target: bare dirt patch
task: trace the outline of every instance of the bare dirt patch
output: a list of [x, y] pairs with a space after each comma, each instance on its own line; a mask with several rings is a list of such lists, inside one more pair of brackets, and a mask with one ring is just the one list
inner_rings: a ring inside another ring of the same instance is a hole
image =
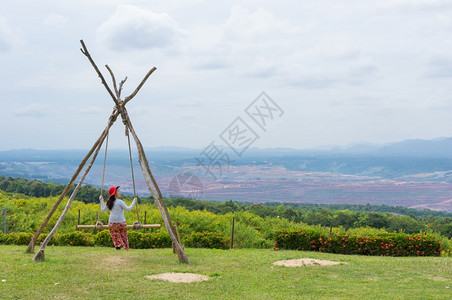
[[160, 274], [153, 275], [147, 276], [145, 276], [145, 278], [152, 279], [164, 280], [166, 281], [180, 283], [185, 283], [196, 282], [205, 281], [211, 279], [208, 276], [199, 274], [189, 273], [164, 273]]
[[449, 279], [444, 277], [438, 276], [427, 276], [427, 278], [435, 281], [449, 281]]
[[309, 258], [304, 258], [302, 259], [295, 259], [279, 261], [273, 263], [273, 265], [276, 265], [290, 267], [313, 266], [326, 266], [342, 264], [348, 264], [344, 262], [338, 262], [326, 260], [313, 259]]
[[96, 257], [92, 257], [92, 264], [96, 269], [100, 270], [115, 271], [117, 272], [122, 269], [132, 267], [132, 262], [130, 258], [118, 256], [104, 257], [94, 256]]
[[122, 257], [107, 257], [103, 259], [103, 261], [111, 265], [122, 265], [128, 263], [128, 260]]

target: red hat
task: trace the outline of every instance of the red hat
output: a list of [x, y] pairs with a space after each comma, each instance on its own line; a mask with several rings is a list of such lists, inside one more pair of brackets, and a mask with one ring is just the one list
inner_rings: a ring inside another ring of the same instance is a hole
[[117, 190], [120, 186], [114, 187], [113, 185], [111, 188], [110, 186], [109, 192], [110, 196], [111, 196], [115, 195]]

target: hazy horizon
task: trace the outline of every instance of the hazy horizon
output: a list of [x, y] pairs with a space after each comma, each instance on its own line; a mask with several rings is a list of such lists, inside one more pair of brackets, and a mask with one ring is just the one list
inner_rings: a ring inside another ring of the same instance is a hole
[[[345, 150], [351, 147], [363, 145], [364, 146], [381, 147], [398, 143], [410, 141], [439, 141], [452, 138], [452, 137], [438, 137], [430, 139], [406, 139], [395, 141], [388, 142], [384, 143], [375, 143], [363, 141], [359, 141], [346, 144], [330, 144], [320, 145], [316, 147], [306, 148], [277, 147], [251, 147], [247, 150], [269, 150], [284, 149], [291, 150], [308, 151], [312, 151], [331, 150], [336, 148]], [[12, 148], [8, 149], [0, 149], [0, 151], [20, 151], [26, 150], [49, 151], [60, 151], [58, 150], [67, 151], [82, 151], [90, 149], [88, 148]], [[170, 145], [150, 146], [143, 145], [145, 149], [169, 149], [176, 150], [199, 151], [205, 149], [201, 147], [196, 148], [181, 146]], [[124, 147], [113, 147], [109, 146], [109, 150], [116, 151], [123, 151], [128, 150], [127, 145], [124, 145]], [[227, 145], [218, 145], [218, 147], [223, 148], [227, 148]], [[135, 148], [133, 145], [133, 140], [132, 143], [132, 147]], [[105, 143], [104, 145], [101, 147], [105, 147]]]

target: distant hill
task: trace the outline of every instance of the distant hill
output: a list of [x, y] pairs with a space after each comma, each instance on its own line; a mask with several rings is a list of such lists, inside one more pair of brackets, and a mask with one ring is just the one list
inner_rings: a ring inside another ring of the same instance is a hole
[[[212, 157], [202, 157], [204, 149], [195, 149], [172, 147], [162, 147], [145, 149], [151, 168], [163, 193], [170, 194], [170, 186], [180, 174], [192, 174], [198, 177], [200, 182], [199, 191], [204, 199], [221, 201], [228, 200], [252, 202], [279, 202], [341, 204], [366, 204], [426, 208], [452, 211], [452, 138], [442, 138], [431, 140], [409, 140], [384, 145], [358, 144], [346, 146], [306, 150], [283, 148], [262, 149], [250, 148], [239, 157], [227, 147], [219, 147], [223, 154], [229, 154], [230, 162], [212, 160], [210, 166], [205, 165]], [[0, 151], [0, 175], [47, 181], [58, 183], [67, 183], [87, 151], [79, 150], [43, 150], [23, 149], [21, 150]], [[120, 184], [125, 192], [132, 190], [128, 150], [117, 150], [113, 149], [108, 152], [105, 184]], [[84, 182], [98, 187], [101, 181], [103, 161], [101, 154]], [[134, 153], [135, 172], [137, 179], [137, 191], [144, 194], [148, 193], [145, 182], [139, 177], [141, 173]], [[204, 166], [200, 162], [200, 158], [204, 158]], [[216, 172], [214, 180], [210, 173]]]
[[430, 140], [426, 140], [416, 139], [380, 145], [372, 144], [355, 144], [340, 148], [338, 152], [347, 153], [356, 153], [380, 156], [394, 156], [417, 157], [430, 157], [452, 158], [452, 137], [446, 137]]

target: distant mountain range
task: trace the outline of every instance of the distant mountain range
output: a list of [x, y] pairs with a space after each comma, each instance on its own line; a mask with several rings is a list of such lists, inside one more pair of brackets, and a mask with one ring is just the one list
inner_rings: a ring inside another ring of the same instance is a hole
[[452, 137], [444, 137], [431, 140], [426, 140], [416, 139], [380, 145], [361, 143], [363, 144], [357, 144], [344, 147], [338, 150], [347, 153], [354, 153], [371, 154], [381, 156], [400, 156], [423, 157], [439, 157], [452, 158]]
[[[383, 144], [359, 143], [355, 143], [343, 146], [327, 146], [309, 149], [277, 148], [250, 148], [245, 153], [246, 156], [265, 156], [310, 155], [353, 155], [358, 154], [384, 157], [399, 156], [433, 158], [439, 157], [444, 158], [452, 158], [452, 137], [443, 137], [430, 140], [415, 139]], [[13, 149], [15, 150], [0, 151], [0, 161], [4, 161], [28, 158], [32, 160], [53, 159], [57, 160], [62, 159], [77, 159], [86, 154], [87, 150], [45, 150], [23, 149]], [[204, 149], [197, 149], [181, 147], [167, 146], [147, 148], [147, 151], [158, 158], [167, 157], [172, 157], [189, 158], [197, 155]], [[122, 156], [125, 150], [114, 149], [109, 151], [109, 155], [115, 158]], [[225, 145], [218, 148], [228, 149]]]
[[275, 148], [263, 149], [252, 148], [248, 151], [253, 154], [260, 154], [267, 153], [285, 155], [303, 155], [307, 154], [326, 155], [354, 155], [358, 154], [371, 156], [384, 157], [398, 156], [413, 157], [420, 157], [431, 158], [435, 157], [452, 158], [452, 137], [443, 137], [430, 140], [415, 139], [383, 144], [359, 143], [355, 143], [343, 146], [325, 146], [316, 148], [308, 149]]
[[[221, 201], [226, 200], [264, 202], [282, 201], [287, 202], [365, 204], [381, 204], [436, 209], [452, 211], [452, 138], [441, 138], [432, 140], [409, 140], [381, 145], [375, 145], [362, 143], [347, 146], [305, 150], [282, 148], [262, 149], [250, 148], [239, 157], [226, 147], [221, 147], [222, 152], [230, 155], [230, 163], [216, 161], [207, 167], [199, 163], [204, 149], [193, 149], [177, 147], [162, 147], [145, 149], [155, 176], [165, 196], [174, 193], [174, 181], [181, 185], [181, 179], [187, 179], [186, 186], [176, 190], [183, 196], [192, 195], [189, 177], [197, 180], [196, 195], [204, 199]], [[22, 149], [20, 150], [0, 151], [0, 175], [63, 183], [67, 183], [88, 150], [44, 150]], [[120, 184], [124, 192], [131, 191], [129, 156], [127, 150], [117, 150], [111, 149], [107, 158], [106, 184]], [[104, 156], [100, 154], [85, 182], [95, 186], [100, 186]], [[139, 193], [148, 193], [144, 181], [137, 178], [137, 189]], [[137, 163], [135, 154], [135, 173], [139, 177], [141, 173]], [[215, 179], [209, 172], [216, 171]], [[210, 161], [206, 156], [204, 161]]]

